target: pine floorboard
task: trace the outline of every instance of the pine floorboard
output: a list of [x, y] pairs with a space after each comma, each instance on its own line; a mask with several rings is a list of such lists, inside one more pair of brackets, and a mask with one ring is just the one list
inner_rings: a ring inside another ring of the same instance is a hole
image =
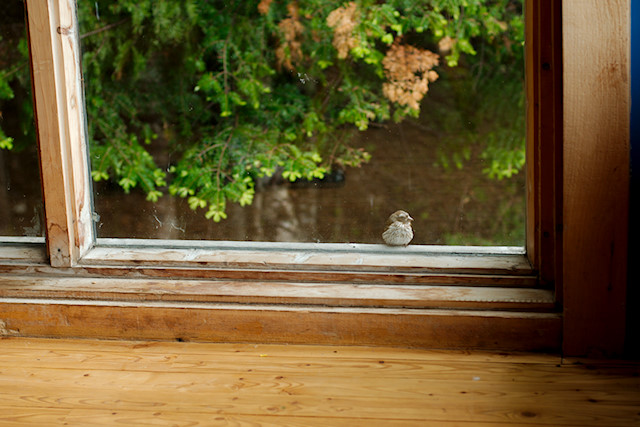
[[498, 426], [640, 426], [640, 363], [614, 361], [565, 360], [556, 355], [379, 348], [370, 347], [110, 341], [60, 339], [0, 338], [0, 426], [31, 425], [43, 426], [66, 425], [92, 426], [123, 425], [196, 426], [200, 425], [269, 426], [458, 426], [473, 427]]

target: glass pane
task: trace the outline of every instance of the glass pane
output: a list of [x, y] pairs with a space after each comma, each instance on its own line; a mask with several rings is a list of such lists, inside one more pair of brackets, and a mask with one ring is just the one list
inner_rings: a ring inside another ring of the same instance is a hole
[[24, 4], [22, 0], [6, 0], [0, 9], [0, 236], [43, 236], [44, 222], [35, 127], [34, 123], [29, 64], [29, 56], [27, 43]]
[[522, 1], [514, 0], [399, 1], [228, 1], [166, 0], [150, 3], [125, 0], [79, 0], [79, 8], [98, 236], [139, 238], [381, 243], [388, 215], [402, 208], [413, 217], [414, 244], [524, 245], [524, 69]]

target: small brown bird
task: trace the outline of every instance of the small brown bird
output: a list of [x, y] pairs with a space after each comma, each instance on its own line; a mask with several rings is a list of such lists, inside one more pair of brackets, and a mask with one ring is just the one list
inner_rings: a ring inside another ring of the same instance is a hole
[[387, 245], [394, 246], [407, 246], [412, 239], [414, 235], [411, 223], [413, 219], [408, 213], [402, 210], [398, 210], [389, 216], [386, 228], [382, 235], [383, 239]]

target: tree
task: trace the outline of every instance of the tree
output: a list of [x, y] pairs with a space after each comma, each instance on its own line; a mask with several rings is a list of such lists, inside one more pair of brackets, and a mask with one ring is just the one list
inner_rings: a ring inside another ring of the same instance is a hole
[[[205, 216], [218, 222], [226, 217], [226, 203], [252, 204], [256, 180], [277, 174], [286, 180], [321, 179], [333, 168], [357, 167], [371, 157], [367, 152], [350, 146], [350, 134], [389, 120], [399, 121], [420, 115], [420, 103], [432, 84], [447, 84], [452, 89], [448, 103], [455, 103], [457, 95], [472, 90], [493, 92], [496, 104], [464, 107], [465, 114], [489, 116], [507, 122], [504, 131], [483, 135], [483, 155], [491, 161], [486, 173], [496, 177], [511, 176], [524, 164], [523, 135], [524, 118], [513, 117], [513, 104], [522, 103], [522, 45], [524, 37], [521, 2], [512, 0], [359, 0], [348, 2], [333, 0], [180, 0], [78, 0], [92, 173], [93, 180], [116, 180], [126, 193], [136, 187], [146, 192], [148, 200], [155, 201], [164, 194], [187, 198], [191, 209], [205, 209]], [[461, 165], [483, 129], [468, 129], [467, 138], [449, 142], [454, 154], [441, 156], [440, 163]], [[28, 87], [4, 63], [0, 70], [0, 99], [9, 99], [17, 86]], [[160, 167], [154, 147], [167, 146], [171, 156], [169, 168]], [[0, 132], [0, 148], [11, 148], [13, 139]], [[446, 110], [430, 113], [435, 117], [446, 114]]]

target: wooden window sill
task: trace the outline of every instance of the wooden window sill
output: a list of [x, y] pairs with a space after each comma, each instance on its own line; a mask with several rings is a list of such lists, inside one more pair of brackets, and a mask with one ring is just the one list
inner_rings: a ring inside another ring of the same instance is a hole
[[[209, 248], [192, 249], [186, 242], [162, 243], [162, 248], [143, 242], [122, 246], [120, 241], [91, 250], [75, 268], [53, 268], [47, 264], [43, 243], [0, 245], [0, 256], [6, 260], [0, 265], [0, 333], [7, 335], [220, 341], [363, 344], [439, 348], [486, 348], [516, 350], [558, 350], [560, 343], [561, 316], [557, 313], [553, 290], [535, 288], [535, 278], [524, 256], [511, 249], [485, 249], [483, 254], [469, 248], [415, 247], [392, 249], [376, 245], [341, 245], [328, 251], [316, 245], [296, 245], [275, 251], [272, 245], [255, 245], [249, 249], [233, 244], [214, 251]], [[391, 266], [400, 259], [413, 259], [398, 268]], [[341, 268], [332, 268], [332, 262], [340, 263]]]

